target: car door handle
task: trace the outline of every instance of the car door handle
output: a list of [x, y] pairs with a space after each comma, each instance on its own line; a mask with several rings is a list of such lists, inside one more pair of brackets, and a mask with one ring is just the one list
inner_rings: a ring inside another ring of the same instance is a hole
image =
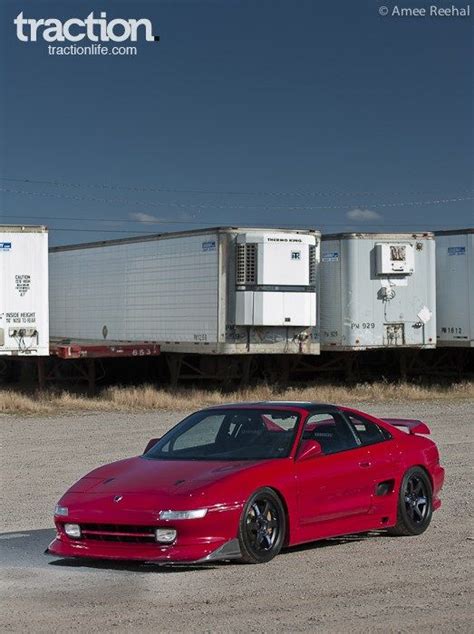
[[371, 467], [372, 463], [369, 461], [362, 461], [358, 463], [361, 468], [367, 468]]

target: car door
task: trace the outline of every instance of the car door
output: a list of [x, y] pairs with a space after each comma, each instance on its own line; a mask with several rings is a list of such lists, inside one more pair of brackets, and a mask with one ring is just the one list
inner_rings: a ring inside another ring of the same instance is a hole
[[360, 443], [361, 447], [365, 447], [368, 451], [369, 473], [371, 477], [372, 497], [371, 501], [372, 513], [382, 513], [383, 509], [390, 509], [391, 504], [390, 497], [394, 493], [396, 486], [396, 479], [399, 475], [399, 458], [397, 450], [397, 444], [392, 438], [391, 434], [386, 429], [362, 415], [351, 412], [346, 412], [346, 416], [350, 426]]
[[323, 454], [313, 459], [299, 462], [296, 458], [295, 465], [298, 496], [299, 523], [304, 532], [311, 531], [312, 526], [315, 530], [315, 537], [320, 531], [322, 535], [330, 524], [339, 522], [345, 518], [350, 518], [368, 513], [371, 502], [372, 484], [371, 467], [368, 448], [362, 446], [344, 416], [336, 412], [311, 414], [307, 419], [303, 431], [303, 439], [314, 439], [320, 443]]

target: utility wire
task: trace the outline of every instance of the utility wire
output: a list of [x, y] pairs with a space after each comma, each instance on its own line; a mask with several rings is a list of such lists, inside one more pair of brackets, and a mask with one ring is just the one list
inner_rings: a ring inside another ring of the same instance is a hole
[[[91, 233], [99, 234], [103, 233], [118, 234], [124, 234], [132, 237], [135, 235], [155, 235], [161, 232], [157, 231], [147, 231], [139, 230], [135, 231], [117, 230], [85, 229], [72, 229], [56, 227], [48, 227], [48, 230], [52, 232]], [[259, 229], [277, 229], [281, 228], [290, 229], [305, 229], [309, 230], [313, 229], [318, 230], [322, 229], [323, 225], [318, 225], [318, 227], [308, 225], [280, 223], [278, 224], [266, 224]], [[325, 225], [323, 226], [330, 227], [336, 226], [338, 227], [345, 226], [348, 233], [371, 233], [367, 230], [364, 230], [360, 227], [356, 230], [347, 225]], [[214, 226], [220, 226], [224, 227], [229, 226], [236, 226], [235, 223], [223, 223], [225, 224], [211, 225], [207, 225], [210, 229]], [[247, 224], [239, 225], [240, 228], [245, 228]], [[414, 231], [408, 230], [402, 233], [411, 233]], [[440, 225], [444, 229], [447, 225]], [[385, 227], [389, 227], [392, 225], [388, 225]]]
[[[346, 231], [351, 231], [363, 233], [369, 230], [366, 227], [349, 223], [317, 223], [317, 225], [310, 223], [264, 223], [263, 228], [271, 228], [320, 229], [336, 227], [339, 228], [344, 227]], [[86, 228], [79, 228], [48, 226], [49, 230], [54, 232], [87, 233], [93, 233], [100, 234], [105, 233], [134, 235], [138, 234], [149, 235], [153, 235], [160, 231], [132, 229], [127, 230], [119, 229], [106, 229], [99, 227], [90, 229]], [[369, 227], [382, 227], [385, 229], [393, 227], [411, 227], [414, 229], [404, 229], [408, 233], [414, 230], [418, 227], [418, 231], [429, 231], [434, 228], [446, 228], [446, 224], [435, 224], [431, 223], [428, 229], [425, 223], [410, 223], [382, 223], [370, 223]], [[164, 221], [155, 224], [166, 225], [187, 225], [191, 224], [211, 228], [217, 226], [234, 226], [245, 227], [249, 223], [234, 223], [227, 221], [218, 222], [211, 220], [210, 222], [204, 223], [189, 223], [186, 221]], [[41, 224], [44, 217], [39, 218], [35, 216], [34, 218]]]
[[[135, 191], [142, 192], [154, 192], [173, 193], [215, 195], [276, 196], [324, 197], [339, 196], [377, 196], [381, 192], [365, 191], [295, 191], [291, 192], [285, 191], [242, 191], [185, 189], [158, 187], [129, 186], [113, 184], [68, 182], [55, 180], [47, 180], [23, 178], [0, 177], [0, 180], [19, 183], [48, 185], [58, 187], [87, 188], [95, 188], [113, 190]], [[408, 192], [396, 192], [390, 191], [384, 193], [388, 195], [424, 195], [431, 192], [422, 191]], [[462, 193], [472, 192], [472, 189], [465, 189]]]
[[[48, 220], [55, 220], [75, 222], [119, 223], [151, 225], [185, 224], [186, 225], [214, 226], [235, 225], [236, 223], [226, 220], [221, 220], [197, 221], [161, 219], [157, 218], [152, 220], [136, 220], [125, 218], [105, 218], [89, 217], [85, 216], [81, 217], [51, 216], [25, 215], [21, 214], [21, 218], [37, 220], [39, 223]], [[426, 226], [427, 222], [419, 222], [415, 223], [408, 221], [401, 223], [373, 222], [366, 222], [371, 226], [405, 226], [409, 225], [416, 226]], [[339, 223], [318, 222], [325, 226], [361, 226], [356, 224], [349, 219], [345, 222]], [[10, 214], [0, 213], [3, 218], [17, 218], [19, 214]], [[429, 222], [429, 226], [445, 226], [445, 223], [434, 223]], [[297, 225], [293, 223], [288, 223], [292, 226], [308, 226], [308, 223]], [[97, 229], [98, 232], [103, 229]]]
[[296, 206], [292, 205], [277, 206], [273, 205], [269, 206], [253, 205], [234, 205], [220, 204], [222, 205], [164, 202], [137, 201], [125, 199], [113, 199], [78, 196], [21, 190], [15, 190], [8, 188], [0, 187], [0, 191], [6, 193], [31, 196], [46, 197], [93, 202], [97, 202], [116, 205], [117, 204], [134, 206], [137, 205], [144, 205], [149, 208], [154, 206], [167, 207], [176, 207], [186, 209], [190, 209], [194, 208], [203, 209], [213, 208], [218, 209], [254, 209], [274, 211], [277, 209], [282, 209], [290, 211], [299, 210], [327, 210], [357, 208], [370, 206], [376, 208], [434, 205], [452, 203], [471, 200], [474, 200], [474, 196], [469, 196], [418, 201], [380, 202], [363, 203], [359, 202], [343, 205]]

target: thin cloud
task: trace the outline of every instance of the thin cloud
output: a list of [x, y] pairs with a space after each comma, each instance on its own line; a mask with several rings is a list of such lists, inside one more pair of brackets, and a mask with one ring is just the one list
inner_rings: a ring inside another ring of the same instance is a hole
[[138, 222], [143, 224], [158, 223], [164, 219], [156, 216], [140, 212], [129, 213], [130, 218]]
[[355, 209], [348, 211], [346, 215], [347, 218], [358, 222], [368, 222], [374, 220], [378, 220], [382, 218], [382, 215], [375, 211], [367, 209], [355, 208]]
[[196, 216], [187, 212], [178, 215], [174, 217], [161, 216], [157, 216], [150, 214], [142, 212], [134, 212], [129, 214], [129, 218], [141, 224], [146, 225], [160, 224], [171, 225], [175, 223], [181, 224], [184, 222], [191, 222]]

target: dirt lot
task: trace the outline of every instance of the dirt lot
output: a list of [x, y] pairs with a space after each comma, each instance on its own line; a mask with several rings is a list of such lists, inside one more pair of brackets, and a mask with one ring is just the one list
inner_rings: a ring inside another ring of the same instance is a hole
[[112, 413], [63, 415], [47, 418], [17, 418], [1, 415], [2, 532], [0, 538], [2, 569], [0, 630], [20, 632], [93, 631], [233, 631], [394, 632], [468, 632], [473, 618], [471, 550], [474, 543], [469, 532], [472, 483], [473, 402], [445, 402], [365, 405], [369, 413], [422, 418], [428, 422], [439, 445], [447, 475], [442, 509], [434, 515], [431, 527], [421, 538], [393, 538], [386, 536], [361, 536], [331, 540], [287, 551], [268, 564], [257, 566], [229, 565], [175, 569], [112, 564], [83, 564], [50, 559], [42, 554], [53, 534], [51, 516], [54, 505], [67, 486], [96, 465], [141, 452], [149, 437], [158, 436], [181, 417], [177, 412], [129, 414]]

